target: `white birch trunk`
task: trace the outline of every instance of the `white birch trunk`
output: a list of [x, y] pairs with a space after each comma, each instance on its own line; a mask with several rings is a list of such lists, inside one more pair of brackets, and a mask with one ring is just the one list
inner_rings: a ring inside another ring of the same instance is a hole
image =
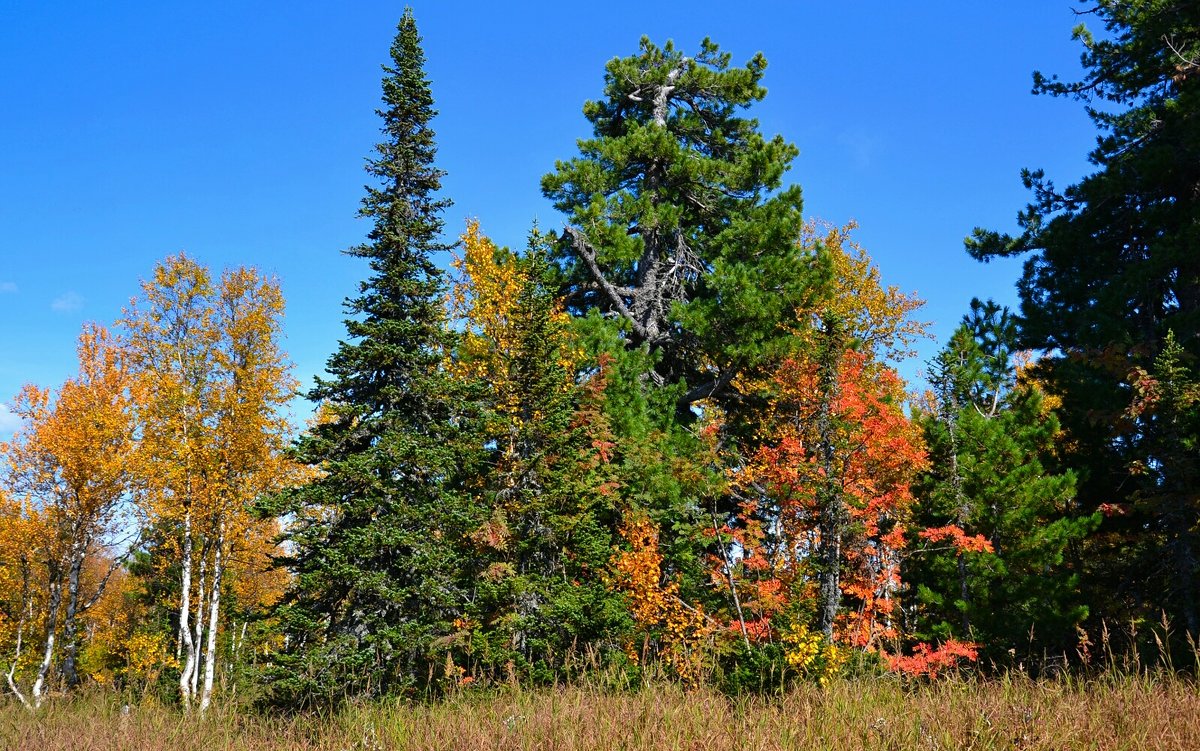
[[204, 668], [205, 676], [200, 702], [200, 713], [205, 712], [210, 705], [215, 673], [217, 641], [217, 632], [219, 621], [220, 595], [224, 563], [223, 554], [225, 521], [221, 521], [219, 529], [214, 554], [211, 589], [209, 596], [209, 619]]
[[202, 546], [199, 564], [199, 571], [193, 639], [193, 647], [194, 655], [193, 668], [190, 674], [190, 688], [192, 697], [196, 698], [199, 685], [199, 678], [202, 666], [202, 652], [204, 641], [204, 620], [207, 590], [208, 556], [210, 545], [206, 543]]
[[47, 619], [47, 633], [42, 661], [31, 693], [34, 709], [39, 708], [44, 701], [46, 684], [52, 666], [57, 632], [57, 618], [61, 603], [61, 583], [57, 566], [51, 569], [50, 596]]
[[183, 648], [184, 662], [179, 681], [181, 699], [185, 712], [190, 711], [192, 697], [191, 684], [191, 675], [195, 668], [195, 654], [189, 620], [191, 608], [191, 599], [192, 555], [193, 551], [191, 511], [189, 507], [185, 512], [184, 522], [183, 547], [181, 554], [181, 595], [179, 615], [179, 627]]
[[19, 620], [16, 637], [15, 651], [9, 669], [6, 674], [7, 682], [10, 689], [26, 709], [33, 711], [34, 707], [20, 689], [15, 680], [15, 674], [23, 649], [25, 625], [32, 620], [32, 599], [29, 584], [29, 572], [27, 559], [22, 558], [22, 614]]

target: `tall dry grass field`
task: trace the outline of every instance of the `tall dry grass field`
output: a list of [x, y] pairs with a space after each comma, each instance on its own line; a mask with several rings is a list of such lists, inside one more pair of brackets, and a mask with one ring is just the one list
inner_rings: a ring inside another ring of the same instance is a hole
[[803, 687], [779, 699], [731, 699], [707, 690], [688, 692], [667, 683], [627, 694], [582, 687], [458, 697], [438, 704], [352, 707], [332, 717], [307, 716], [282, 718], [218, 708], [203, 719], [181, 717], [174, 709], [147, 703], [125, 709], [111, 694], [52, 703], [34, 716], [12, 701], [0, 710], [0, 749], [104, 751], [215, 751], [240, 748], [247, 751], [429, 749], [463, 750], [498, 749], [592, 750], [623, 749], [872, 749], [1101, 749], [1200, 749], [1200, 696], [1194, 683], [1184, 679], [1113, 678], [1095, 681], [1038, 681], [1017, 677], [992, 680], [953, 680], [911, 687], [892, 680], [837, 681], [826, 687]]

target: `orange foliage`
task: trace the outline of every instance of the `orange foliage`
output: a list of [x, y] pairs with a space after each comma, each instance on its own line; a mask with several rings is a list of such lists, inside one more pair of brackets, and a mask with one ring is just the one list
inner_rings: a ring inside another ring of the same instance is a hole
[[[121, 538], [128, 527], [124, 512], [134, 466], [134, 428], [127, 361], [123, 347], [101, 326], [88, 324], [80, 335], [78, 347], [79, 373], [54, 392], [27, 384], [13, 402], [13, 411], [24, 420], [9, 442], [0, 445], [5, 467], [4, 486], [23, 503], [2, 531], [7, 535], [33, 534], [22, 543], [29, 547], [14, 557], [20, 575], [17, 627], [23, 649], [29, 635], [24, 626], [40, 622], [41, 660], [28, 698], [19, 691], [13, 670], [9, 677], [9, 688], [21, 701], [36, 707], [42, 702], [59, 657], [68, 686], [78, 679], [79, 618], [100, 596], [116, 562], [110, 560], [106, 573], [87, 580], [88, 567], [114, 537]], [[19, 669], [18, 642], [12, 643], [13, 663]], [[6, 539], [0, 546], [14, 544]]]
[[[701, 676], [702, 644], [713, 631], [701, 605], [689, 605], [680, 598], [678, 582], [673, 581], [663, 582], [662, 555], [658, 546], [658, 528], [643, 512], [628, 515], [620, 529], [621, 536], [628, 542], [630, 549], [616, 552], [612, 561], [611, 586], [627, 596], [631, 613], [648, 640], [654, 635], [660, 642], [662, 655], [669, 667], [685, 682], [696, 683]], [[630, 649], [628, 654], [636, 660], [638, 655]]]
[[90, 323], [81, 333], [78, 346], [79, 374], [64, 383], [56, 393], [27, 384], [14, 400], [13, 411], [25, 420], [8, 443], [0, 443], [0, 453], [8, 459], [7, 485], [12, 493], [28, 500], [46, 516], [46, 523], [55, 529], [55, 540], [59, 548], [50, 553], [66, 562], [73, 544], [81, 555], [93, 543], [112, 531], [132, 475], [134, 432], [129, 394], [130, 381], [120, 344], [102, 327]]
[[[924, 334], [926, 325], [910, 317], [924, 303], [880, 282], [880, 274], [867, 254], [848, 237], [854, 225], [822, 231], [810, 224], [802, 243], [828, 258], [833, 274], [829, 295], [811, 310], [799, 311], [795, 327], [797, 354], [780, 359], [766, 377], [739, 381], [739, 391], [756, 394], [767, 403], [756, 418], [759, 426], [755, 447], [729, 477], [740, 506], [735, 522], [715, 532], [727, 548], [741, 553], [735, 565], [740, 579], [734, 583], [746, 614], [748, 638], [772, 639], [771, 621], [787, 611], [792, 621], [818, 598], [818, 553], [829, 548], [838, 550], [838, 587], [844, 607], [834, 623], [834, 638], [851, 646], [870, 648], [895, 635], [894, 598], [900, 588], [899, 563], [913, 499], [909, 483], [928, 462], [920, 431], [904, 414], [905, 384], [885, 360], [906, 355], [913, 340]], [[822, 542], [822, 520], [837, 519], [838, 540]], [[714, 572], [714, 584], [729, 576]]]
[[[733, 480], [741, 488], [762, 487], [766, 496], [759, 501], [742, 503], [742, 532], [737, 541], [749, 553], [743, 568], [774, 584], [765, 589], [763, 580], [753, 585], [750, 602], [766, 618], [786, 606], [785, 593], [797, 593], [797, 580], [808, 576], [809, 557], [818, 544], [821, 490], [826, 482], [835, 483], [845, 503], [848, 519], [841, 548], [843, 565], [840, 586], [851, 607], [840, 620], [839, 639], [853, 646], [869, 647], [894, 634], [893, 595], [899, 587], [899, 552], [904, 546], [904, 528], [913, 499], [908, 483], [927, 462], [919, 429], [908, 420], [900, 406], [903, 392], [901, 381], [891, 369], [875, 367], [862, 352], [845, 351], [838, 372], [838, 388], [830, 408], [835, 434], [818, 436], [815, 418], [821, 397], [816, 364], [797, 358], [786, 359], [775, 376], [776, 395], [771, 409], [775, 417], [764, 442]], [[828, 477], [818, 452], [821, 441], [832, 441], [835, 477]], [[763, 549], [762, 512], [777, 525], [774, 549]]]
[[895, 655], [884, 655], [890, 669], [912, 676], [927, 676], [935, 679], [941, 672], [955, 667], [964, 661], [975, 661], [978, 657], [978, 645], [971, 642], [960, 642], [949, 638], [935, 649], [926, 643], [920, 643], [915, 646], [913, 656]]
[[948, 540], [955, 549], [960, 552], [984, 552], [991, 553], [995, 551], [991, 542], [981, 535], [967, 536], [961, 528], [955, 525], [949, 525], [941, 527], [924, 529], [918, 533], [919, 537], [934, 542]]

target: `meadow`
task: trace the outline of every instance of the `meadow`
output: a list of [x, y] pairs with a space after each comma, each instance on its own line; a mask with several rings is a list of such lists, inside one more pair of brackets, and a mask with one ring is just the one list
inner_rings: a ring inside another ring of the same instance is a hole
[[1095, 750], [1200, 749], [1200, 693], [1194, 680], [1185, 677], [1108, 675], [1086, 680], [1069, 676], [1044, 681], [1016, 674], [994, 679], [951, 678], [930, 683], [905, 682], [893, 677], [836, 680], [825, 686], [803, 685], [778, 698], [731, 698], [708, 689], [686, 690], [673, 683], [651, 683], [636, 691], [620, 692], [587, 685], [539, 690], [516, 688], [477, 693], [465, 692], [437, 703], [370, 704], [347, 707], [335, 715], [266, 716], [231, 705], [214, 707], [205, 717], [184, 717], [177, 709], [148, 700], [129, 705], [116, 693], [97, 693], [50, 703], [34, 716], [12, 701], [0, 709], [0, 748], [95, 751], [284, 751], [332, 751], [536, 749], [572, 751], [622, 749], [824, 749], [848, 750], [947, 749]]

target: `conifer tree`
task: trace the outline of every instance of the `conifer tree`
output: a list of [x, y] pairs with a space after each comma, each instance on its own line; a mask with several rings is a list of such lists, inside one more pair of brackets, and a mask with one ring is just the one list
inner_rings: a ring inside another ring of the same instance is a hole
[[1064, 650], [1075, 642], [1075, 628], [1088, 614], [1079, 590], [1078, 556], [1080, 541], [1095, 526], [1096, 518], [1075, 513], [1075, 473], [1060, 468], [1055, 446], [1061, 431], [1051, 400], [1026, 366], [1020, 370], [1014, 365], [1016, 327], [1008, 309], [973, 300], [972, 311], [931, 364], [932, 394], [916, 415], [930, 450], [931, 466], [918, 485], [917, 532], [905, 564], [905, 578], [915, 591], [911, 628], [917, 638], [928, 641], [963, 640], [980, 643], [993, 659], [1002, 659], [1008, 649]]
[[617, 596], [605, 586], [603, 575], [614, 544], [618, 489], [612, 465], [613, 442], [603, 411], [605, 372], [580, 373], [580, 353], [570, 331], [570, 321], [556, 299], [541, 235], [535, 230], [523, 257], [493, 245], [472, 223], [463, 239], [464, 257], [457, 265], [464, 270], [465, 333], [456, 367], [466, 376], [478, 375], [490, 383], [485, 434], [488, 457], [480, 495], [489, 515], [470, 536], [476, 576], [463, 633], [470, 670], [499, 678], [507, 669], [541, 682], [563, 676], [573, 653], [578, 658], [586, 649], [610, 647], [624, 613]]
[[348, 304], [347, 335], [328, 363], [328, 373], [308, 395], [320, 407], [317, 421], [298, 443], [297, 456], [319, 473], [317, 479], [282, 496], [278, 510], [294, 516], [287, 536], [293, 552], [285, 561], [296, 577], [279, 610], [288, 646], [269, 677], [276, 702], [333, 702], [345, 697], [383, 695], [425, 683], [439, 666], [434, 640], [451, 632], [465, 601], [464, 567], [455, 544], [474, 526], [459, 479], [471, 469], [461, 450], [467, 394], [444, 365], [454, 339], [445, 322], [444, 280], [432, 257], [450, 247], [440, 239], [447, 200], [437, 197], [443, 172], [434, 165], [433, 101], [423, 68], [424, 56], [411, 10], [404, 11], [383, 77], [383, 139], [366, 169], [379, 183], [368, 188], [359, 214], [374, 221], [366, 243], [348, 252], [368, 261], [372, 274]]
[[1081, 100], [1101, 133], [1089, 158], [1097, 170], [1067, 188], [1058, 188], [1038, 170], [1022, 173], [1034, 199], [1018, 216], [1021, 232], [1013, 236], [977, 229], [967, 248], [977, 258], [1028, 255], [1021, 283], [1022, 346], [1045, 352], [1036, 369], [1052, 395], [1061, 398], [1067, 462], [1079, 473], [1079, 501], [1087, 513], [1099, 509], [1110, 512], [1090, 543], [1083, 583], [1098, 615], [1118, 622], [1138, 618], [1157, 619], [1163, 610], [1193, 637], [1200, 633], [1200, 507], [1194, 492], [1162, 494], [1162, 486], [1194, 487], [1189, 462], [1179, 463], [1162, 449], [1179, 441], [1164, 439], [1180, 427], [1157, 419], [1153, 412], [1130, 411], [1136, 394], [1131, 377], [1154, 366], [1173, 330], [1184, 362], [1200, 356], [1200, 265], [1196, 249], [1200, 212], [1200, 6], [1192, 0], [1099, 0], [1081, 14], [1099, 21], [1105, 29], [1094, 36], [1082, 23], [1073, 34], [1084, 45], [1082, 80], [1068, 82], [1034, 73], [1034, 92]]
[[654, 355], [650, 379], [659, 384], [685, 384], [677, 399], [682, 406], [723, 393], [737, 374], [779, 339], [779, 325], [810, 295], [819, 276], [814, 258], [798, 245], [803, 230], [800, 187], [783, 185], [783, 178], [798, 150], [781, 137], [763, 138], [756, 120], [739, 114], [767, 93], [760, 83], [767, 61], [758, 53], [743, 67], [730, 67], [731, 55], [706, 38], [694, 58], [685, 55], [670, 42], [660, 48], [643, 37], [640, 54], [608, 62], [603, 100], [585, 103], [584, 114], [593, 127], [594, 138], [580, 142], [580, 156], [556, 163], [556, 171], [543, 177], [543, 191], [569, 219], [557, 247], [557, 259], [565, 269], [569, 304], [578, 312], [596, 308], [620, 322], [626, 343]]

